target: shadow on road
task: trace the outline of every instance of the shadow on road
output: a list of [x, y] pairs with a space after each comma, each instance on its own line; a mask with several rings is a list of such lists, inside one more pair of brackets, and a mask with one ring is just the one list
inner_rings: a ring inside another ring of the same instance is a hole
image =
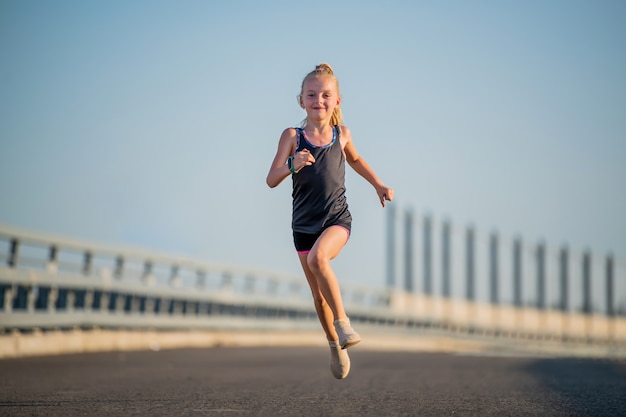
[[612, 416], [623, 415], [626, 411], [626, 363], [617, 361], [569, 358], [559, 358], [555, 359], [543, 359], [537, 360], [527, 365], [526, 370], [534, 377], [538, 378], [546, 389], [546, 395], [553, 396], [552, 402], [561, 404], [562, 409], [570, 409], [573, 415], [591, 415]]

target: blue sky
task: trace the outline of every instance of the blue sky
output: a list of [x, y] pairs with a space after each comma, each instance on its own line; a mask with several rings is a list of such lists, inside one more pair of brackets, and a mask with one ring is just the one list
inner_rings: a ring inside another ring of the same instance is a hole
[[[357, 149], [387, 184], [395, 188], [398, 213], [410, 208], [452, 220], [459, 230], [470, 223], [485, 234], [497, 229], [503, 236], [522, 236], [528, 243], [543, 240], [556, 247], [567, 242], [572, 248], [626, 256], [626, 29], [626, 3], [619, 1], [322, 1], [313, 3], [286, 1], [25, 1], [1, 0], [0, 5], [0, 191], [0, 224], [104, 243], [121, 244], [299, 274], [299, 266], [290, 241], [291, 181], [269, 190], [264, 181], [282, 129], [298, 124], [304, 116], [295, 99], [303, 76], [320, 62], [330, 62], [339, 77], [345, 123], [351, 128]], [[348, 197], [354, 220], [352, 240], [334, 264], [343, 281], [384, 284], [385, 215], [372, 188], [352, 172], [347, 175]]]

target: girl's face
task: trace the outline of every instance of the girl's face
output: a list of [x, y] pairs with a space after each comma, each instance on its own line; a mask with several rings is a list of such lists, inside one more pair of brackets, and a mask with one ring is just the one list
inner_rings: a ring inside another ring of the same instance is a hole
[[335, 108], [339, 106], [341, 100], [338, 91], [336, 80], [333, 77], [321, 75], [323, 76], [312, 76], [305, 80], [302, 93], [300, 97], [300, 105], [305, 109], [308, 119], [322, 121], [326, 119], [330, 120]]

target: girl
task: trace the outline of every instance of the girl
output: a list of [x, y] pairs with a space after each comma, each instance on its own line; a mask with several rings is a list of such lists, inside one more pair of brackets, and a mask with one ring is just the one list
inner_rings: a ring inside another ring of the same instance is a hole
[[374, 187], [382, 206], [393, 198], [393, 190], [383, 183], [356, 150], [349, 129], [343, 125], [340, 107], [341, 99], [338, 82], [329, 64], [320, 64], [304, 77], [298, 97], [300, 106], [307, 112], [301, 128], [286, 128], [280, 138], [277, 151], [266, 179], [268, 186], [272, 188], [280, 184], [287, 176], [291, 175], [293, 184], [293, 203], [292, 226], [295, 247], [306, 278], [313, 294], [314, 304], [331, 349], [330, 367], [333, 375], [340, 380], [348, 376], [350, 368], [350, 360], [346, 349], [360, 342], [360, 336], [352, 327], [344, 309], [339, 285], [330, 263], [339, 253], [349, 239], [352, 219], [348, 207], [345, 194], [345, 162]]

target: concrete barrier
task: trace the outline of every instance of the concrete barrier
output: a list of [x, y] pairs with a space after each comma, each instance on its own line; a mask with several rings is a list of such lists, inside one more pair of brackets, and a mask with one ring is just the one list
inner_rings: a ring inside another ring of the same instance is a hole
[[[37, 330], [27, 333], [16, 332], [0, 335], [0, 359], [11, 359], [27, 357], [119, 351], [157, 351], [163, 349], [268, 346], [315, 346], [326, 348], [327, 344], [322, 330], [253, 330], [175, 330], [169, 331], [153, 330], [95, 329], [86, 330], [79, 329], [46, 331]], [[364, 326], [358, 328], [364, 340], [354, 348], [361, 350], [430, 352], [470, 355], [559, 357], [581, 357], [626, 360], [626, 348], [623, 344], [563, 343], [551, 340], [509, 339], [505, 338], [454, 336], [436, 331], [399, 332]]]

